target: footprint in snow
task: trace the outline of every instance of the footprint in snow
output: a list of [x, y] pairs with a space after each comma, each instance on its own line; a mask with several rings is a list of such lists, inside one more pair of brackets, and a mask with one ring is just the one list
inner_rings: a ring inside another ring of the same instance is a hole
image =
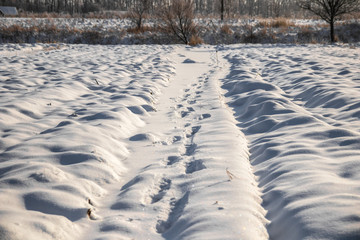
[[171, 185], [171, 180], [166, 178], [163, 178], [153, 190], [156, 190], [156, 193], [151, 194], [150, 199], [151, 197], [151, 204], [153, 204], [160, 201], [165, 195], [168, 190], [170, 189]]
[[201, 170], [206, 169], [206, 166], [205, 166], [203, 161], [201, 160], [197, 160], [187, 163], [185, 172], [187, 173], [185, 174], [190, 174]]
[[170, 166], [168, 165], [173, 165], [175, 163], [180, 161], [181, 159], [181, 157], [179, 156], [169, 156], [167, 159], [167, 165]]

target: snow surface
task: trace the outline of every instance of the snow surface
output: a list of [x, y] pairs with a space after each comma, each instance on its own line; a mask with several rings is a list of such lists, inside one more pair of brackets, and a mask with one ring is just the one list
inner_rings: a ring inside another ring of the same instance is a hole
[[0, 46], [0, 239], [280, 239], [360, 239], [360, 90], [359, 49], [342, 46], [247, 45], [190, 47], [182, 46], [98, 46], [76, 45], [19, 45], [6, 44]]

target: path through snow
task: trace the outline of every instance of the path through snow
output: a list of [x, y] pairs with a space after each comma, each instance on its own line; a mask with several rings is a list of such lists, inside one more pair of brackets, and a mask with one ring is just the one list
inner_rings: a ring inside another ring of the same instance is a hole
[[[224, 68], [218, 66], [214, 48], [195, 48], [177, 48], [171, 57], [175, 62], [176, 74], [155, 105], [156, 111], [145, 119], [146, 125], [129, 138], [128, 143], [130, 154], [126, 162], [127, 168], [131, 170], [123, 177], [124, 183], [120, 190], [118, 182], [110, 188], [108, 202], [97, 209], [103, 218], [101, 222], [93, 222], [91, 229], [101, 229], [83, 238], [100, 235], [101, 239], [111, 239], [124, 237], [140, 239], [213, 239], [267, 239], [265, 212], [262, 208], [260, 194], [249, 162], [247, 144], [243, 134], [236, 126], [234, 118], [224, 103], [217, 80]], [[128, 229], [120, 232], [119, 229]], [[233, 174], [233, 178], [227, 174]], [[103, 197], [97, 201], [103, 201]]]

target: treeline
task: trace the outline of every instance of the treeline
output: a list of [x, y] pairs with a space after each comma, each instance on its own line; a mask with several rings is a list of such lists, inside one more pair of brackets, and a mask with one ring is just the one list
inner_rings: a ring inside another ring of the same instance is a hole
[[[296, 0], [193, 0], [195, 8], [195, 14], [202, 16], [217, 16], [230, 17], [243, 16], [276, 17], [294, 17], [304, 13], [297, 8]], [[50, 12], [72, 14], [80, 14], [92, 12], [107, 11], [126, 11], [130, 10], [139, 4], [142, 0], [20, 0], [0, 0], [0, 5], [5, 6], [16, 6], [20, 11], [37, 13]], [[150, 13], [156, 11], [158, 7], [170, 4], [173, 0], [148, 0], [151, 2], [150, 7]]]

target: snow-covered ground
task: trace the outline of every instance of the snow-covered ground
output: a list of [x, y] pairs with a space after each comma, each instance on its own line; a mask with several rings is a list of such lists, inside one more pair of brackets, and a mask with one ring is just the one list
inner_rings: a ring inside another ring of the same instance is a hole
[[128, 46], [50, 45], [18, 45], [6, 44], [0, 47], [0, 239], [270, 239], [284, 240], [317, 239], [360, 239], [360, 71], [358, 67], [360, 52], [359, 48], [340, 46], [248, 45], [187, 47], [174, 45]]

